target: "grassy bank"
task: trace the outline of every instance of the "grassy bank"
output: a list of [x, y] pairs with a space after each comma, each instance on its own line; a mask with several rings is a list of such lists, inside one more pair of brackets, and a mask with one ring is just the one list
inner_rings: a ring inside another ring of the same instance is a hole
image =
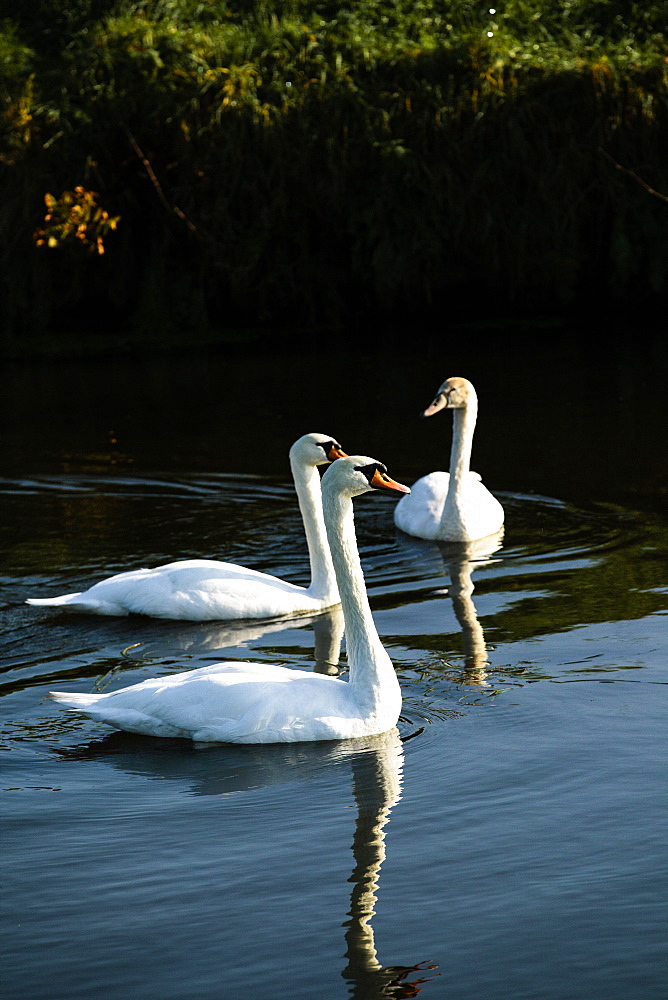
[[216, 0], [27, 0], [0, 20], [0, 289], [5, 349], [38, 337], [120, 330], [124, 337], [203, 337], [218, 329], [290, 324], [348, 325], [365, 316], [466, 315], [483, 308], [549, 309], [580, 302], [640, 303], [666, 290], [668, 277], [668, 164], [665, 159], [667, 66], [661, 3], [514, 0], [494, 12], [481, 4], [383, 0], [223, 3]]

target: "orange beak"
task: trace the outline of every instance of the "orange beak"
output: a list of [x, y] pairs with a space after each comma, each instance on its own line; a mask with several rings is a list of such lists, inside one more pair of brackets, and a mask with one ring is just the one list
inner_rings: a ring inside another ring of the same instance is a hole
[[386, 473], [382, 473], [378, 470], [376, 470], [370, 484], [373, 488], [406, 494], [411, 492], [410, 488], [391, 479]]
[[339, 458], [348, 457], [347, 453], [340, 448], [333, 444], [332, 446], [327, 454], [327, 457], [331, 463], [332, 462]]

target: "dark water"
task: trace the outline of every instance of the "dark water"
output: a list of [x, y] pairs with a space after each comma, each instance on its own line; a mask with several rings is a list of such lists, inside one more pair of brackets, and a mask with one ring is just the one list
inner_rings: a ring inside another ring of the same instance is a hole
[[[461, 1000], [505, 998], [652, 1000], [665, 997], [665, 738], [668, 566], [662, 352], [613, 352], [601, 362], [566, 344], [546, 355], [476, 358], [473, 344], [444, 366], [440, 358], [304, 356], [294, 359], [197, 359], [151, 366], [145, 361], [10, 369], [0, 438], [5, 456], [0, 534], [2, 815], [4, 991], [7, 1000], [72, 1000], [76, 997], [283, 1000], [425, 996]], [[469, 376], [479, 390], [481, 409], [472, 463], [506, 506], [506, 533], [497, 551], [483, 553], [412, 540], [393, 529], [391, 498], [373, 494], [355, 501], [358, 538], [376, 624], [400, 676], [405, 702], [398, 733], [353, 744], [194, 748], [187, 742], [130, 737], [70, 714], [45, 698], [50, 688], [91, 691], [232, 657], [346, 671], [338, 614], [270, 623], [206, 624], [67, 616], [22, 604], [26, 596], [70, 592], [122, 568], [195, 555], [229, 558], [306, 584], [308, 565], [285, 455], [292, 439], [311, 429], [337, 436], [345, 448], [381, 458], [404, 481], [446, 464], [450, 419], [418, 422], [414, 415], [451, 373]]]

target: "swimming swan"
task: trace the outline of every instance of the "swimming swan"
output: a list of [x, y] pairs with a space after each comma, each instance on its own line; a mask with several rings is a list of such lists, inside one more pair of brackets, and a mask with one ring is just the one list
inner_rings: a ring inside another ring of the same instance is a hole
[[317, 612], [338, 603], [339, 597], [323, 519], [318, 465], [329, 463], [346, 454], [335, 440], [323, 434], [311, 433], [300, 437], [290, 448], [289, 458], [308, 545], [312, 583], [306, 588], [297, 586], [271, 575], [235, 564], [206, 559], [179, 560], [153, 569], [144, 568], [117, 574], [96, 584], [86, 591], [52, 598], [31, 598], [26, 601], [31, 605], [60, 607], [69, 610], [111, 616], [122, 616], [133, 613], [168, 619], [203, 620], [262, 619], [306, 612]]
[[159, 737], [187, 737], [199, 742], [268, 743], [345, 739], [387, 732], [396, 725], [401, 707], [401, 691], [391, 660], [381, 643], [371, 614], [355, 537], [352, 498], [376, 488], [406, 494], [409, 489], [389, 478], [385, 466], [366, 456], [342, 457], [327, 470], [321, 483], [325, 522], [340, 594], [346, 632], [349, 680], [262, 663], [225, 662], [183, 673], [155, 678], [106, 694], [51, 693], [55, 700], [118, 729]]
[[470, 471], [470, 459], [477, 412], [477, 396], [473, 385], [464, 378], [454, 377], [448, 379], [441, 385], [433, 402], [422, 412], [422, 417], [429, 417], [446, 407], [453, 410], [453, 432], [450, 461], [450, 472], [433, 472], [423, 477], [415, 483], [409, 496], [402, 498], [394, 512], [395, 524], [406, 533], [431, 540], [452, 541], [470, 541], [486, 537], [498, 531], [504, 523], [504, 511], [498, 500], [484, 487], [478, 474]]

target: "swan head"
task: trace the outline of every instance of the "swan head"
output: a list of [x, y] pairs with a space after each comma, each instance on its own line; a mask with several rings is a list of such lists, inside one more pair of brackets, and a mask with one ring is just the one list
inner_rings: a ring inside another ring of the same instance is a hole
[[318, 433], [308, 433], [299, 438], [292, 446], [289, 453], [291, 462], [296, 462], [301, 465], [313, 467], [333, 462], [338, 459], [346, 456], [339, 443], [333, 437]]
[[431, 416], [445, 408], [459, 409], [474, 405], [477, 401], [477, 396], [474, 387], [467, 379], [460, 377], [451, 377], [444, 381], [439, 388], [433, 402], [421, 414], [422, 418]]
[[391, 479], [384, 464], [370, 457], [357, 455], [344, 457], [333, 463], [327, 470], [322, 480], [323, 494], [338, 494], [352, 498], [372, 490], [381, 490], [401, 494], [410, 493], [410, 488]]

